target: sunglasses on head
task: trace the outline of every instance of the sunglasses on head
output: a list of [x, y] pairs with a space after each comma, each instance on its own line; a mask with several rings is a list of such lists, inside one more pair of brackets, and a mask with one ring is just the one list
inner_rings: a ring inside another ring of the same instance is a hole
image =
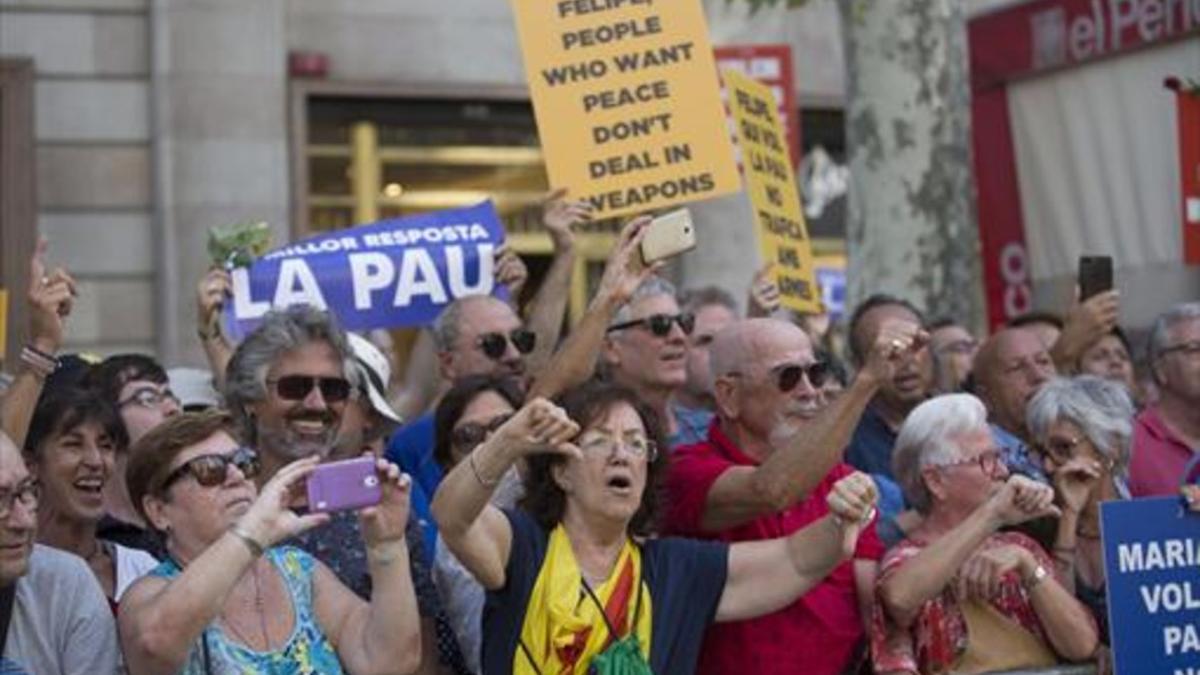
[[537, 335], [528, 329], [519, 328], [513, 330], [507, 335], [497, 332], [483, 334], [478, 337], [477, 344], [486, 356], [494, 360], [500, 360], [507, 351], [508, 344], [510, 341], [520, 354], [528, 354], [535, 348]]
[[162, 490], [165, 490], [178, 481], [188, 475], [192, 476], [200, 486], [211, 487], [223, 484], [226, 479], [229, 464], [237, 467], [246, 479], [251, 479], [258, 475], [260, 467], [258, 455], [250, 448], [240, 447], [228, 454], [210, 454], [198, 456], [182, 464], [170, 473], [163, 482]]
[[272, 380], [267, 380], [268, 384], [273, 386], [280, 398], [290, 401], [300, 401], [305, 399], [314, 387], [318, 388], [323, 399], [328, 402], [341, 402], [346, 400], [350, 397], [352, 388], [350, 383], [347, 379], [340, 377], [323, 377], [303, 375], [289, 375]]
[[611, 332], [627, 329], [633, 327], [644, 327], [657, 337], [665, 337], [670, 334], [673, 323], [677, 323], [684, 334], [689, 335], [693, 332], [695, 321], [694, 315], [690, 313], [682, 313], [674, 315], [664, 314], [654, 314], [644, 318], [628, 321], [610, 326], [606, 331]]
[[813, 388], [821, 388], [828, 380], [831, 373], [829, 364], [824, 361], [816, 361], [808, 365], [792, 364], [786, 364], [778, 366], [771, 371], [778, 389], [783, 393], [787, 393], [795, 389], [799, 384], [802, 378], [806, 377]]
[[463, 424], [453, 429], [451, 433], [451, 444], [468, 453], [484, 441], [492, 433], [513, 417], [513, 413], [506, 413], [497, 416], [485, 423], [478, 423], [472, 422]]

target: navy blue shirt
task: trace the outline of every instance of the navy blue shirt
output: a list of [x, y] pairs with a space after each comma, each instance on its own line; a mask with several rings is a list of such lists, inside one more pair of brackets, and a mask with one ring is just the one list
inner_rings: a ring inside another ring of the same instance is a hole
[[845, 462], [861, 471], [870, 474], [878, 474], [894, 481], [892, 466], [892, 451], [898, 436], [875, 410], [873, 406], [869, 404], [864, 411], [845, 454]]
[[[642, 547], [643, 572], [651, 600], [652, 615], [650, 665], [654, 673], [686, 675], [694, 672], [705, 630], [715, 619], [717, 608], [726, 583], [729, 549], [726, 543], [673, 538], [648, 540]], [[483, 642], [482, 675], [511, 675], [529, 600], [546, 555], [549, 535], [529, 514], [521, 510], [505, 510], [513, 532], [511, 552], [506, 568], [506, 584], [501, 590], [488, 592], [483, 617]]]
[[443, 477], [443, 472], [433, 456], [435, 437], [434, 414], [428, 413], [417, 418], [396, 432], [389, 441], [385, 453], [386, 458], [397, 465], [414, 480], [411, 498], [411, 508], [420, 526], [426, 560], [433, 560], [436, 546], [437, 528], [431, 513], [431, 501]]

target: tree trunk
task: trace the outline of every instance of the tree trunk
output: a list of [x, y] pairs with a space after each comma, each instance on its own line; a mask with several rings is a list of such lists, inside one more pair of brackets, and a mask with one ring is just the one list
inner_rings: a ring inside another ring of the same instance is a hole
[[985, 326], [978, 233], [975, 214], [970, 145], [970, 98], [964, 1], [960, 0], [840, 0], [847, 64], [846, 126], [851, 183], [847, 228], [849, 307], [873, 293], [884, 292], [908, 298], [933, 317], [949, 316], [978, 331]]

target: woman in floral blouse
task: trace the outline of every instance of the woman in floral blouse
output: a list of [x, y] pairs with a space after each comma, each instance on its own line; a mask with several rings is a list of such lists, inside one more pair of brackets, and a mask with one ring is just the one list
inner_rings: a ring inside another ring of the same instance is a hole
[[873, 656], [877, 673], [974, 673], [1050, 666], [1062, 661], [1081, 661], [1092, 657], [1098, 645], [1096, 625], [1085, 607], [1071, 595], [1057, 576], [1053, 562], [1036, 542], [1022, 534], [998, 530], [1056, 512], [1051, 488], [1026, 478], [1009, 476], [988, 427], [985, 407], [975, 396], [954, 393], [927, 401], [910, 413], [899, 434], [893, 457], [895, 471], [909, 502], [925, 516], [921, 524], [884, 558], [877, 588], [878, 601], [872, 628]]

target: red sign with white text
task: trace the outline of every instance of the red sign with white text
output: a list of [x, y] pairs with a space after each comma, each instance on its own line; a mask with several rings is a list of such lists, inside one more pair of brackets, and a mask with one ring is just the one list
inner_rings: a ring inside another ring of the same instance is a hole
[[[1012, 80], [1080, 65], [1150, 45], [1166, 43], [1200, 33], [1200, 0], [1038, 0], [971, 19], [968, 28], [973, 99], [972, 126], [977, 205], [989, 323], [993, 328], [1031, 308], [1031, 281], [1007, 99], [1007, 86]], [[1200, 224], [1184, 225], [1189, 259], [1200, 261]], [[1186, 175], [1199, 182], [1195, 160], [1185, 170], [1185, 194], [1200, 196], [1200, 188], [1189, 191]], [[1199, 130], [1188, 147], [1200, 154]], [[1181, 127], [1181, 153], [1188, 152]]]
[[[794, 168], [799, 165], [801, 154], [801, 140], [799, 114], [796, 98], [791, 46], [784, 44], [764, 44], [760, 45], [736, 45], [716, 47], [714, 51], [718, 70], [733, 69], [770, 87], [777, 103], [779, 116], [786, 133], [790, 156]], [[724, 99], [725, 90], [723, 85], [722, 94]]]
[[973, 19], [969, 26], [970, 59], [972, 84], [975, 90], [1004, 85], [1007, 81], [1030, 74], [1078, 65], [1148, 45], [1163, 43], [1200, 32], [1200, 0], [1041, 0]]
[[1182, 202], [1184, 253], [1184, 263], [1191, 265], [1200, 265], [1200, 91], [1177, 91], [1178, 128], [1180, 159], [1180, 172], [1182, 184]]

